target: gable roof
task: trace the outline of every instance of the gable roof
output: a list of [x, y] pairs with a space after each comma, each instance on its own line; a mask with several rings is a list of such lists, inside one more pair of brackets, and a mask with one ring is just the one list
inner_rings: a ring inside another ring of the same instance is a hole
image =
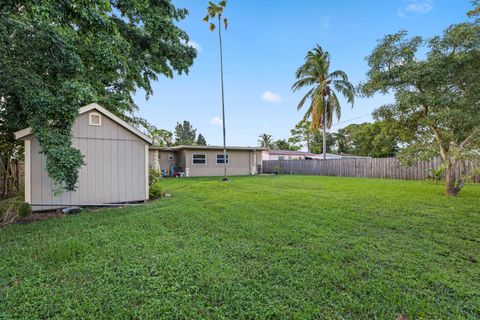
[[[79, 115], [83, 114], [92, 110], [95, 110], [101, 113], [110, 119], [131, 132], [150, 144], [153, 143], [152, 139], [122, 119], [112, 113], [100, 105], [96, 103], [91, 103], [79, 109]], [[18, 140], [32, 134], [32, 128], [29, 127], [16, 132], [14, 137]]]

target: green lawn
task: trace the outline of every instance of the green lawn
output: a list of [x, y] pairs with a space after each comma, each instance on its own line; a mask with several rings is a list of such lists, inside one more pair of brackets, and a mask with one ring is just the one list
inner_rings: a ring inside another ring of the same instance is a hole
[[0, 229], [0, 318], [224, 318], [228, 319], [259, 318], [395, 319], [399, 315], [406, 315], [410, 319], [480, 319], [480, 185], [467, 185], [458, 198], [444, 198], [442, 185], [426, 182], [320, 177], [270, 176], [266, 177], [234, 177], [230, 183], [220, 183], [217, 178], [170, 179], [161, 182], [173, 196], [135, 208], [105, 210], [23, 225], [12, 225]]

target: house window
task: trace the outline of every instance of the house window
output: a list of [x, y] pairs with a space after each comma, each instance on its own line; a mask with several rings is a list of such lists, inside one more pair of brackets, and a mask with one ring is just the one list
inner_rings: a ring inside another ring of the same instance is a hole
[[278, 156], [278, 160], [284, 160], [284, 156]]
[[[216, 159], [216, 163], [219, 164], [223, 164], [224, 162], [224, 155], [222, 154], [217, 154]], [[226, 158], [226, 162], [228, 165], [229, 161], [229, 156], [227, 153]]]
[[93, 112], [89, 114], [89, 125], [94, 126], [101, 126], [101, 115], [99, 113]]
[[171, 161], [175, 160], [174, 159], [174, 155], [173, 154], [169, 154], [168, 156], [168, 160]]
[[192, 157], [192, 163], [195, 164], [206, 164], [206, 155], [204, 154], [193, 154]]

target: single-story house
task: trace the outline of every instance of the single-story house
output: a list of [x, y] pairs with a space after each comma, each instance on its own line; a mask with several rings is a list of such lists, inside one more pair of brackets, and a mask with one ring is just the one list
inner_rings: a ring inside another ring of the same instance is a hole
[[98, 104], [94, 103], [81, 108], [72, 130], [72, 145], [81, 151], [84, 156], [85, 165], [80, 169], [77, 190], [73, 192], [63, 192], [60, 196], [54, 193], [55, 186], [46, 170], [46, 157], [42, 154], [39, 143], [33, 134], [31, 128], [24, 129], [16, 133], [16, 139], [24, 140], [25, 150], [25, 202], [30, 203], [34, 211], [63, 207], [73, 206], [111, 204], [146, 201], [149, 197], [148, 172], [149, 146], [153, 143], [150, 138]]
[[[223, 147], [219, 146], [182, 145], [173, 147], [161, 147], [151, 146], [149, 149], [149, 163], [150, 167], [162, 172], [168, 176], [172, 176], [178, 173], [187, 176], [222, 176], [224, 168]], [[262, 153], [266, 148], [254, 147], [240, 147], [228, 146], [226, 158], [228, 175], [252, 175], [258, 173], [258, 167], [262, 165]]]
[[[283, 150], [265, 150], [262, 154], [263, 160], [319, 160], [323, 159], [323, 153], [319, 154], [316, 154], [308, 152], [301, 151]], [[352, 156], [354, 155], [336, 154], [326, 153], [326, 159], [335, 159], [358, 158], [364, 158], [366, 157]]]

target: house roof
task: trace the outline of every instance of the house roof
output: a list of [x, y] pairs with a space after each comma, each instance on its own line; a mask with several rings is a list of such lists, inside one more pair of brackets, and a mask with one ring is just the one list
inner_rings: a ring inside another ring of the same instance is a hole
[[[112, 113], [103, 107], [96, 103], [91, 103], [79, 109], [79, 115], [83, 114], [92, 110], [96, 110], [131, 132], [136, 135], [150, 144], [153, 143], [152, 139], [122, 119]], [[16, 132], [14, 137], [18, 140], [32, 134], [32, 128], [29, 127]]]
[[[170, 151], [189, 150], [223, 150], [223, 146], [213, 146], [185, 145], [178, 145], [180, 146], [168, 147], [150, 146], [150, 150]], [[231, 146], [227, 146], [226, 148], [227, 150], [240, 151], [258, 151], [267, 150], [266, 148], [258, 147], [253, 147]]]
[[286, 150], [268, 150], [269, 154], [274, 155], [282, 155], [301, 156], [318, 156], [320, 155], [312, 153], [300, 151]]
[[[306, 152], [301, 151], [283, 150], [270, 150], [268, 151], [270, 155], [279, 155], [296, 156], [300, 156], [312, 158], [321, 159], [323, 158], [323, 153], [317, 154]], [[345, 154], [336, 154], [326, 153], [326, 158], [332, 159], [353, 158], [370, 158], [368, 157], [356, 156]]]

